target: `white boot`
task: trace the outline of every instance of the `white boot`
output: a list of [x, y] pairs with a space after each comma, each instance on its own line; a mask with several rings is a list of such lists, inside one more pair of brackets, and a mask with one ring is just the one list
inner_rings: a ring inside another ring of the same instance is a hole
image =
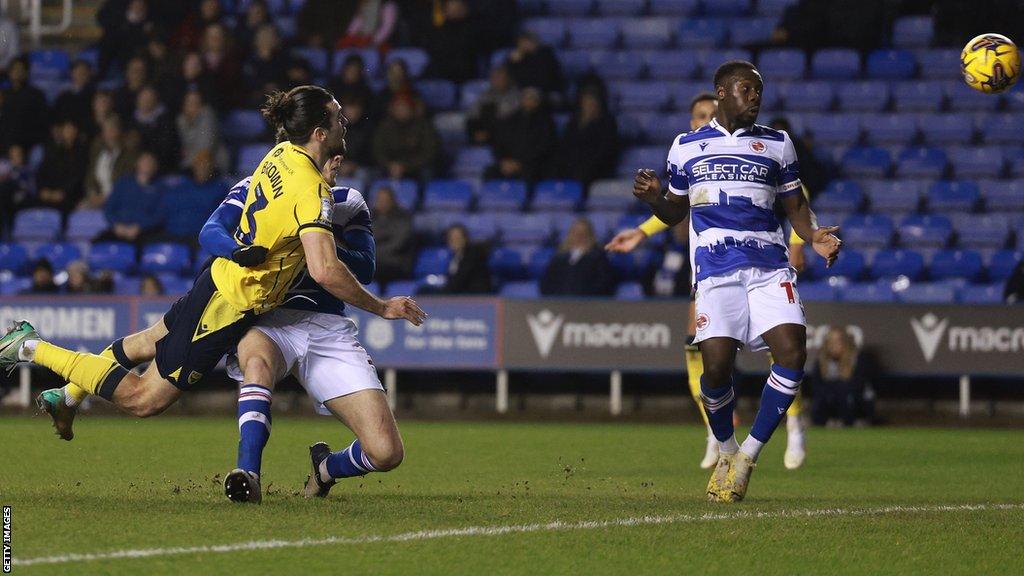
[[784, 456], [784, 464], [786, 469], [793, 470], [801, 467], [804, 462], [806, 456], [804, 430], [803, 425], [798, 416], [789, 416], [787, 419], [787, 447]]
[[716, 466], [719, 458], [719, 441], [710, 433], [707, 438], [706, 452], [699, 466], [703, 469], [710, 469]]

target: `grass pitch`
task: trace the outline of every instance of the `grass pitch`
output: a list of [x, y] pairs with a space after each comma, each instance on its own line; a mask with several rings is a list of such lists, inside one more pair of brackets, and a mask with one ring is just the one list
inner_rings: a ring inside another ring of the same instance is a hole
[[[910, 429], [810, 430], [808, 463], [796, 472], [782, 467], [783, 433], [767, 448], [752, 479], [748, 500], [738, 505], [709, 504], [702, 499], [708, 473], [695, 467], [703, 447], [703, 431], [696, 426], [472, 423], [403, 423], [407, 461], [395, 472], [342, 481], [327, 500], [308, 501], [297, 495], [308, 467], [307, 444], [322, 439], [339, 448], [351, 440], [348, 431], [331, 419], [277, 418], [265, 457], [263, 506], [234, 505], [224, 498], [219, 476], [233, 468], [237, 427], [230, 418], [159, 418], [146, 421], [85, 416], [77, 424], [77, 438], [69, 444], [56, 440], [43, 417], [0, 420], [0, 504], [12, 506], [12, 544], [15, 561], [38, 561], [14, 566], [14, 574], [283, 574], [322, 573], [363, 574], [823, 574], [1020, 574], [1024, 535], [1024, 456], [1019, 431]], [[109, 557], [127, 550], [149, 551], [146, 557]], [[69, 561], [72, 554], [99, 554], [101, 559]], [[215, 548], [257, 541], [253, 549]]]

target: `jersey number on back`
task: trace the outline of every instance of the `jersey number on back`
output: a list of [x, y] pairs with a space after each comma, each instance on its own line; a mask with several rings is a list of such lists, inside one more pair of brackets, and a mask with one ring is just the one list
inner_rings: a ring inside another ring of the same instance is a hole
[[249, 232], [244, 234], [240, 226], [236, 231], [235, 236], [236, 240], [245, 245], [252, 245], [256, 234], [256, 226], [255, 213], [267, 207], [268, 201], [264, 194], [261, 184], [257, 183], [253, 191], [256, 200], [249, 206], [245, 214]]

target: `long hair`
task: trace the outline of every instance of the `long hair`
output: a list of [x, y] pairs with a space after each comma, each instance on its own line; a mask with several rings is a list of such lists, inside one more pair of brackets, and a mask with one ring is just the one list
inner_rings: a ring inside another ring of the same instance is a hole
[[294, 88], [287, 92], [275, 92], [269, 95], [265, 104], [260, 111], [275, 129], [277, 142], [287, 140], [295, 144], [304, 144], [308, 142], [316, 128], [330, 129], [330, 116], [327, 106], [334, 98], [333, 94], [320, 86], [305, 85]]

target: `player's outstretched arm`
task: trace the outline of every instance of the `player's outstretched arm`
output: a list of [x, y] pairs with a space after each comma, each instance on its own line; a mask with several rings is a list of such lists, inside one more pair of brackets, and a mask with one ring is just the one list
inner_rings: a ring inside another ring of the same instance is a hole
[[239, 246], [231, 234], [231, 230], [237, 227], [242, 214], [242, 208], [228, 203], [223, 203], [211, 215], [200, 231], [199, 238], [200, 244], [206, 251], [215, 256], [229, 259], [242, 266], [253, 267], [261, 265], [265, 260], [268, 252], [266, 248], [259, 246]]
[[322, 287], [334, 296], [347, 303], [387, 319], [404, 319], [417, 326], [421, 325], [427, 315], [410, 297], [398, 297], [382, 300], [369, 292], [361, 285], [351, 272], [337, 257], [335, 242], [332, 233], [308, 232], [300, 236], [306, 258], [307, 268], [311, 277]]
[[839, 230], [839, 226], [818, 227], [815, 217], [806, 198], [801, 194], [797, 193], [788, 195], [782, 199], [783, 206], [796, 234], [807, 243], [811, 244], [815, 252], [826, 259], [826, 266], [830, 266], [838, 256], [842, 243], [835, 233]]
[[647, 204], [658, 218], [669, 227], [674, 226], [685, 219], [689, 212], [689, 197], [675, 194], [663, 195], [660, 181], [654, 171], [647, 169], [642, 169], [637, 171], [634, 181], [633, 193], [635, 197]]

